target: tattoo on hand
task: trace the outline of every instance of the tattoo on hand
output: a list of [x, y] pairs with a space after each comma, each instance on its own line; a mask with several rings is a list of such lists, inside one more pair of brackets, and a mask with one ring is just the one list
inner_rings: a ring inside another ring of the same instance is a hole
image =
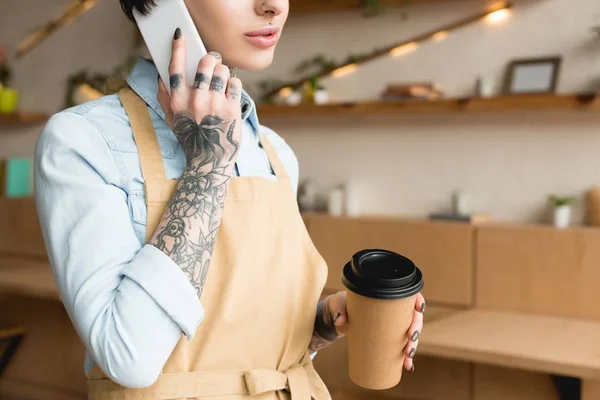
[[330, 302], [326, 300], [319, 302], [317, 309], [313, 334], [309, 347], [309, 352], [316, 352], [336, 341], [339, 337], [335, 324], [335, 320], [332, 316], [332, 313], [329, 306]]
[[[226, 152], [224, 145], [221, 141], [228, 124], [229, 126], [227, 137], [228, 144], [234, 147], [233, 157], [239, 148], [239, 144], [233, 139], [233, 136], [236, 120], [224, 120], [215, 115], [206, 115], [198, 125], [193, 119], [180, 115], [176, 115], [174, 125], [174, 134], [178, 139], [186, 153], [188, 162], [192, 160], [198, 161], [202, 165], [209, 164], [216, 160], [220, 162]], [[230, 157], [227, 161], [231, 161]]]
[[195, 77], [194, 87], [197, 89], [199, 89], [202, 84], [208, 84], [209, 82], [208, 76], [206, 74], [202, 73], [197, 73]]
[[240, 96], [240, 91], [238, 86], [236, 85], [231, 85], [230, 83], [229, 90], [229, 96], [234, 100], [238, 100]]
[[170, 76], [170, 84], [172, 89], [176, 89], [180, 87], [182, 80], [183, 76], [179, 73], [180, 74], [174, 74]]
[[225, 83], [223, 78], [219, 76], [214, 76], [211, 82], [210, 89], [212, 91], [223, 91], [225, 87]]
[[230, 178], [231, 161], [239, 149], [239, 145], [233, 138], [236, 120], [226, 120], [214, 115], [207, 115], [198, 125], [193, 119], [177, 114], [174, 126], [174, 132], [186, 152], [188, 165], [180, 179], [161, 221], [150, 242], [174, 260], [186, 275], [200, 296], [204, 287], [212, 254], [223, 214], [228, 182]]
[[233, 135], [235, 131], [236, 120], [235, 122], [235, 120], [231, 123], [227, 136], [227, 140], [228, 140], [230, 144], [234, 146], [234, 150], [231, 155], [228, 161], [231, 161], [239, 149], [239, 143], [233, 139]]

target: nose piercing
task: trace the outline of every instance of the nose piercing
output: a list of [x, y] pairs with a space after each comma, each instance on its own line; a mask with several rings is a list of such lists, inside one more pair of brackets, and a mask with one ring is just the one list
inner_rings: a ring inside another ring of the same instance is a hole
[[264, 1], [261, 5], [261, 11], [263, 11], [264, 13], [265, 9], [265, 4]]

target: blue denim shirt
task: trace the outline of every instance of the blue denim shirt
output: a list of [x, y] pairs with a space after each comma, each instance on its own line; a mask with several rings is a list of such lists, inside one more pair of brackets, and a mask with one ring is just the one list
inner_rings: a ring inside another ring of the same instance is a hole
[[[204, 317], [204, 310], [192, 286], [176, 263], [155, 247], [145, 244], [146, 226], [146, 205], [139, 157], [129, 121], [117, 95], [111, 95], [61, 112], [53, 116], [44, 128], [35, 148], [35, 189], [38, 212], [51, 266], [66, 309], [87, 350], [85, 373], [89, 372], [95, 363], [114, 381], [126, 387], [147, 387], [155, 381], [183, 332], [190, 341]], [[259, 125], [253, 100], [244, 91], [242, 100], [243, 138], [235, 170], [236, 175], [276, 179], [258, 139], [259, 132], [267, 137], [276, 150], [290, 176], [295, 190], [298, 182], [298, 165], [295, 155], [285, 141], [272, 131]], [[127, 80], [131, 88], [146, 101], [155, 127], [168, 179], [179, 179], [186, 165], [185, 154], [164, 119], [164, 114], [157, 100], [158, 74], [154, 64], [141, 58]]]

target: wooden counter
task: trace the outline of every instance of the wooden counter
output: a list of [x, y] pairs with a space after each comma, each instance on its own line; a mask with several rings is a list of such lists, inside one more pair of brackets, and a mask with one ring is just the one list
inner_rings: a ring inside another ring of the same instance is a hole
[[454, 314], [437, 320], [427, 325], [420, 340], [419, 353], [432, 356], [552, 374], [578, 377], [583, 379], [583, 393], [582, 400], [598, 400], [600, 392], [600, 322], [585, 320], [507, 312], [478, 310], [471, 310]]

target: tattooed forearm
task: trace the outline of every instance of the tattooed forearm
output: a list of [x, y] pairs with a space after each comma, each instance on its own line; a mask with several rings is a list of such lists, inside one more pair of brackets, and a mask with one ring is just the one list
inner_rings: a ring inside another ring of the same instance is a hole
[[335, 323], [339, 315], [333, 316], [329, 306], [329, 301], [326, 299], [318, 303], [313, 334], [309, 347], [309, 351], [312, 353], [320, 350], [336, 341], [339, 337], [338, 333], [335, 326]]
[[174, 260], [184, 272], [200, 296], [205, 283], [209, 265], [223, 213], [227, 187], [233, 165], [230, 161], [237, 152], [239, 145], [233, 138], [233, 130], [236, 120], [225, 120], [215, 115], [205, 116], [199, 125], [190, 118], [177, 115], [174, 124], [174, 131], [186, 153], [188, 164], [181, 177], [163, 216], [150, 242]]

